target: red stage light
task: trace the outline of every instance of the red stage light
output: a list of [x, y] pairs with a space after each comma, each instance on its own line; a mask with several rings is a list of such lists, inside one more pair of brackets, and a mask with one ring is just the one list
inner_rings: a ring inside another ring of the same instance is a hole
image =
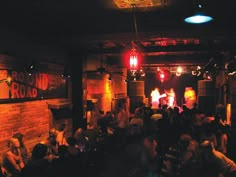
[[168, 81], [171, 77], [171, 74], [169, 70], [159, 70], [157, 74], [158, 79], [162, 82]]
[[164, 73], [161, 73], [160, 76], [161, 79], [164, 79], [165, 77]]

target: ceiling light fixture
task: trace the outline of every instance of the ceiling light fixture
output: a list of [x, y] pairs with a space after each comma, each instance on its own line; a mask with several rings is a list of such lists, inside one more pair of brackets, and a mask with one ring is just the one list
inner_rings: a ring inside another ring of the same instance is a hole
[[209, 16], [204, 13], [204, 8], [202, 3], [198, 3], [196, 7], [196, 11], [195, 11], [194, 15], [192, 15], [184, 19], [185, 22], [187, 23], [196, 24], [200, 24], [209, 22], [213, 20], [213, 17]]
[[138, 34], [136, 18], [135, 12], [136, 4], [131, 4], [133, 11], [133, 18], [135, 34], [135, 40], [134, 40], [130, 43], [132, 43], [132, 48], [129, 54], [129, 69], [130, 73], [134, 80], [138, 78], [140, 78], [141, 75], [143, 77], [145, 75], [143, 71], [141, 70], [140, 69], [140, 55], [136, 48], [136, 43], [134, 43], [138, 41]]
[[[130, 69], [131, 73], [134, 74], [138, 69], [138, 56], [133, 40], [132, 43], [132, 47], [129, 59]], [[131, 4], [133, 11], [134, 28], [135, 30], [135, 36], [137, 39], [137, 25], [136, 21], [135, 10], [136, 4]]]

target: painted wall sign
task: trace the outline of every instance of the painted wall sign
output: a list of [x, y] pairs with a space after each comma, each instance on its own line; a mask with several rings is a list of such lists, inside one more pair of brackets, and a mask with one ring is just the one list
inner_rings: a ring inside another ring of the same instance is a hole
[[25, 72], [10, 70], [0, 70], [0, 101], [13, 100], [26, 100], [50, 98], [65, 98], [67, 94], [67, 87], [66, 80], [59, 75], [42, 73], [35, 73], [31, 75], [29, 75]]

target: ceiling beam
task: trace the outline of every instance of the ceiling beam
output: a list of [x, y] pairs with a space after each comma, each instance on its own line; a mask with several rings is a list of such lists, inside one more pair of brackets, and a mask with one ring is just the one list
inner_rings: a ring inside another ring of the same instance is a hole
[[[151, 40], [149, 39], [157, 38], [161, 39], [162, 38], [196, 38], [204, 40], [218, 40], [216, 39], [222, 40], [228, 38], [233, 39], [231, 40], [236, 39], [236, 31], [233, 31], [229, 37], [229, 33], [223, 29], [203, 29], [199, 30], [199, 28], [194, 28], [190, 29], [186, 29], [180, 30], [173, 32], [173, 30], [163, 30], [152, 32], [139, 32], [138, 35], [138, 39], [142, 41]], [[88, 45], [92, 43], [100, 43], [104, 41], [105, 40], [110, 40], [114, 42], [118, 42], [129, 43], [135, 39], [136, 39], [136, 35], [133, 33], [106, 33], [108, 34], [80, 35], [73, 35], [65, 37], [61, 39], [61, 44], [64, 44], [65, 46], [72, 45], [78, 46], [83, 45]]]
[[[216, 53], [209, 54], [211, 53], [206, 53], [208, 54], [204, 54], [190, 55], [192, 54], [186, 55], [169, 55], [151, 56], [143, 56], [142, 61], [142, 65], [158, 65], [162, 64], [167, 65], [180, 65], [178, 64], [185, 65], [203, 65], [209, 62], [209, 59], [216, 55], [214, 54]], [[125, 66], [125, 59], [120, 56], [116, 55], [118, 56], [107, 56], [106, 61], [107, 64], [110, 65]]]
[[[194, 53], [195, 52], [206, 52], [208, 53], [226, 51], [230, 50], [230, 46], [226, 44], [225, 45], [221, 44], [222, 45], [215, 44], [217, 45], [212, 44], [208, 45], [200, 44], [198, 45], [185, 45], [167, 46], [154, 46], [142, 47], [139, 52], [143, 54], [144, 55], [154, 55], [163, 52], [181, 52], [190, 51]], [[121, 55], [129, 49], [112, 47], [111, 48], [107, 48], [103, 49], [103, 54], [106, 55]], [[87, 48], [87, 51], [86, 51], [88, 55], [100, 54], [101, 53], [99, 49], [95, 48]]]

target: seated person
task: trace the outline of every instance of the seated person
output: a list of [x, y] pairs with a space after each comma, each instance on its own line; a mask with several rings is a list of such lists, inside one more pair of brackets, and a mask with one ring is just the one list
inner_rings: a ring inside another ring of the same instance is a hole
[[23, 168], [21, 172], [20, 177], [51, 177], [52, 173], [52, 171], [50, 163], [46, 158], [47, 154], [47, 146], [44, 144], [40, 144], [40, 143], [35, 145], [32, 151], [32, 156], [27, 165]]
[[60, 125], [58, 131], [56, 135], [56, 139], [57, 143], [59, 146], [62, 145], [66, 145], [67, 147], [68, 144], [65, 137], [66, 129], [66, 123], [65, 125], [64, 123]]
[[17, 138], [11, 138], [9, 141], [8, 145], [9, 149], [3, 154], [2, 171], [5, 173], [6, 173], [12, 177], [16, 177], [19, 176], [20, 173], [22, 168], [24, 167], [24, 164], [22, 160], [21, 153], [19, 147], [20, 149], [20, 143]]
[[58, 145], [56, 140], [57, 130], [54, 128], [53, 128], [49, 130], [49, 136], [46, 140], [41, 142], [41, 144], [45, 144], [47, 147], [47, 157], [50, 161], [51, 160], [56, 157], [58, 156]]
[[17, 133], [13, 135], [13, 138], [17, 138], [19, 140], [20, 144], [20, 148], [22, 159], [25, 165], [26, 165], [30, 157], [30, 155], [31, 155], [29, 150], [26, 146], [23, 140], [24, 136], [24, 135], [20, 133]]

